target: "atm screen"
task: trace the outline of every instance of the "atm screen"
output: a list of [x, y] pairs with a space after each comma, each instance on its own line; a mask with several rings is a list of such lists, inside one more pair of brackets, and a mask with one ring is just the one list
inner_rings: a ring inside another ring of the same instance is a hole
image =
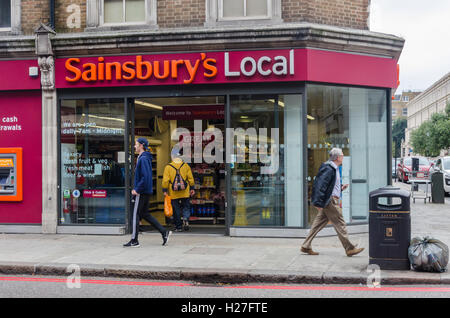
[[9, 176], [0, 175], [0, 185], [6, 184], [8, 177]]

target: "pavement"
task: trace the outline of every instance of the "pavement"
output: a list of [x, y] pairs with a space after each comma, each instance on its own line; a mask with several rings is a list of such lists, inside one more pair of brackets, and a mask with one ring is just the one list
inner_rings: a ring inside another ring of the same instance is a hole
[[[173, 233], [168, 244], [164, 247], [159, 233], [144, 232], [140, 237], [141, 248], [125, 248], [121, 246], [129, 240], [129, 236], [18, 234], [0, 234], [0, 274], [23, 275], [70, 275], [69, 266], [74, 264], [80, 267], [81, 277], [111, 277], [134, 278], [154, 280], [178, 280], [208, 283], [240, 284], [244, 283], [301, 284], [365, 284], [377, 274], [381, 285], [408, 284], [450, 284], [450, 273], [429, 273], [412, 271], [382, 270], [376, 274], [369, 268], [368, 233], [350, 235], [351, 241], [366, 249], [361, 254], [351, 257], [347, 257], [337, 236], [317, 237], [313, 243], [313, 248], [321, 254], [314, 256], [302, 254], [299, 248], [304, 239], [292, 238], [254, 238], [232, 237], [220, 235], [198, 235], [191, 233]], [[450, 205], [426, 203], [417, 199], [415, 204], [411, 202], [412, 237], [431, 235], [450, 246]], [[395, 184], [409, 190], [410, 186], [405, 184]]]

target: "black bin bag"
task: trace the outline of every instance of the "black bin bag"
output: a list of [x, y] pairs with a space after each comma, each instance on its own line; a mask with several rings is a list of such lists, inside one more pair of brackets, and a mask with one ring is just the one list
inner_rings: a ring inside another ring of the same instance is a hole
[[427, 236], [423, 238], [421, 237], [414, 237], [411, 241], [411, 243], [408, 249], [408, 257], [411, 265], [413, 269], [418, 271], [435, 272], [444, 272], [447, 270], [447, 266], [449, 259], [449, 251], [448, 246], [439, 240]]

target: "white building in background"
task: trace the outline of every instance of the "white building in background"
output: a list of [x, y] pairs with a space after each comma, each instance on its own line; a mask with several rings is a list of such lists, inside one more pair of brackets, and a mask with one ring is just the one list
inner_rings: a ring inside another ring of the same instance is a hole
[[431, 118], [432, 114], [439, 112], [444, 112], [446, 106], [450, 101], [450, 72], [449, 72], [422, 93], [409, 102], [407, 106], [407, 127], [405, 131], [405, 141], [402, 147], [402, 155], [406, 156], [409, 154], [413, 154], [410, 140], [411, 132], [420, 126], [425, 121]]

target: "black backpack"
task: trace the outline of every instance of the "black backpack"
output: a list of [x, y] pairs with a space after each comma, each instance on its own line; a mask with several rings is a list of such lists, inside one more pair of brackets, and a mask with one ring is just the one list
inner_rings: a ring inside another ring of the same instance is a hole
[[175, 191], [185, 191], [183, 190], [187, 189], [187, 184], [185, 180], [182, 177], [180, 173], [180, 171], [184, 163], [180, 166], [179, 170], [170, 164], [168, 165], [170, 166], [176, 170], [176, 175], [173, 182], [172, 183], [172, 190]]

